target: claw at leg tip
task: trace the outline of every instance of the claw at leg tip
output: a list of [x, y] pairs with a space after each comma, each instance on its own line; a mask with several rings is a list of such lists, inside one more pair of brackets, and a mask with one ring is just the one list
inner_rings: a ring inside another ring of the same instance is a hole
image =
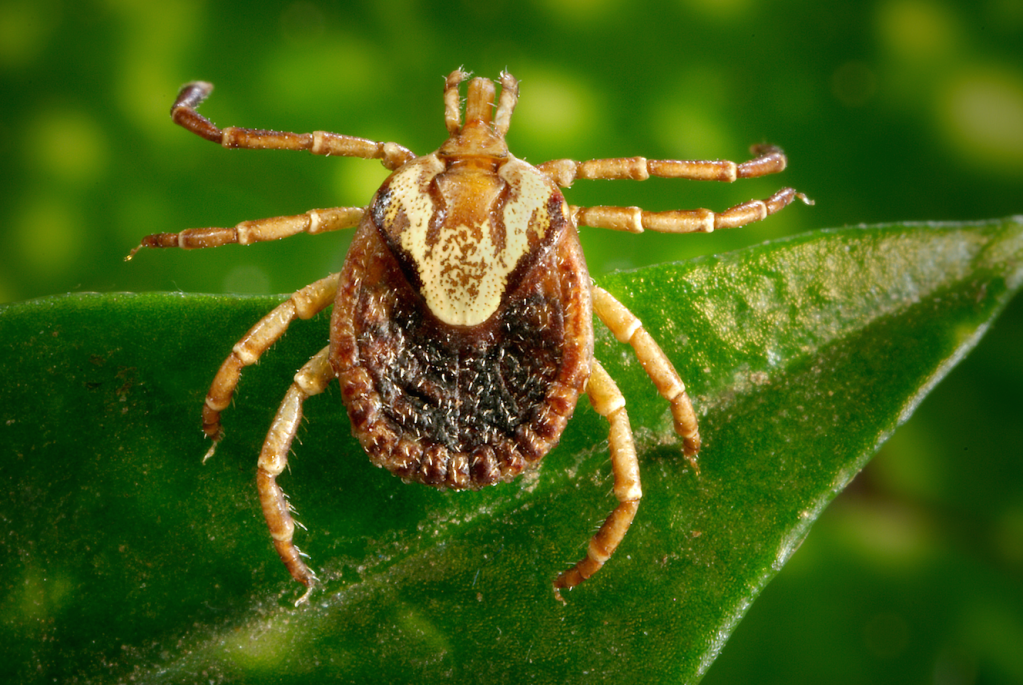
[[695, 476], [699, 477], [701, 473], [700, 469], [699, 464], [695, 456], [686, 456], [686, 459], [690, 467], [693, 471]]
[[314, 589], [316, 584], [315, 579], [311, 579], [307, 586], [307, 589], [299, 599], [295, 601], [295, 606], [296, 608], [304, 604], [308, 603], [308, 600]]

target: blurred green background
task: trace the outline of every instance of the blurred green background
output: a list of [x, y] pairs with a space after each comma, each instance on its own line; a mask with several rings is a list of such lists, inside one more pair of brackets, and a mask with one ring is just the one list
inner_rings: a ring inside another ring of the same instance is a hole
[[[1023, 3], [1018, 0], [877, 0], [870, 2], [551, 0], [524, 3], [89, 1], [0, 1], [0, 303], [81, 291], [289, 292], [340, 267], [349, 235], [300, 236], [282, 243], [198, 252], [146, 252], [128, 265], [122, 259], [144, 234], [299, 212], [316, 207], [365, 204], [386, 173], [377, 162], [320, 158], [285, 152], [225, 151], [172, 125], [167, 112], [181, 82], [211, 80], [218, 87], [201, 111], [218, 124], [306, 131], [321, 129], [400, 143], [422, 154], [443, 142], [442, 77], [457, 66], [493, 78], [505, 67], [523, 82], [508, 141], [514, 154], [534, 163], [560, 157], [730, 158], [741, 162], [750, 143], [775, 142], [788, 152], [791, 166], [782, 176], [728, 185], [659, 180], [636, 183], [580, 182], [566, 193], [573, 204], [636, 204], [652, 210], [703, 206], [721, 209], [790, 184], [816, 200], [816, 207], [793, 206], [762, 224], [709, 236], [622, 235], [585, 229], [584, 244], [593, 274], [725, 251], [816, 228], [907, 220], [972, 220], [1023, 213]], [[819, 522], [802, 548], [749, 612], [704, 682], [960, 683], [1023, 682], [1023, 302], [1017, 300], [969, 358], [946, 379]]]

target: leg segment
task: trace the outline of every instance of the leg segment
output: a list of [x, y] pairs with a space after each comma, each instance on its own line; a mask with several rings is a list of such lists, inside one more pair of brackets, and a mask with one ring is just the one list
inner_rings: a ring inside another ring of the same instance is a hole
[[461, 101], [459, 91], [459, 84], [470, 75], [459, 68], [449, 74], [445, 81], [444, 95], [443, 97], [445, 105], [445, 124], [449, 133], [453, 135], [457, 134], [461, 128]]
[[495, 131], [499, 136], [504, 137], [508, 132], [512, 113], [517, 103], [519, 91], [518, 90], [518, 82], [512, 75], [505, 71], [500, 74], [500, 82], [502, 89], [496, 112], [494, 121]]
[[666, 160], [649, 160], [643, 157], [599, 159], [580, 162], [568, 159], [552, 160], [541, 164], [537, 167], [561, 187], [570, 187], [575, 180], [586, 179], [620, 180], [624, 179], [645, 180], [651, 176], [670, 178], [732, 182], [738, 179], [758, 177], [783, 171], [788, 163], [782, 149], [768, 145], [758, 145], [751, 148], [754, 158], [740, 164], [726, 160], [704, 161]]
[[204, 461], [213, 455], [218, 442], [223, 436], [220, 420], [220, 413], [227, 408], [240, 379], [241, 369], [257, 362], [263, 353], [279, 339], [295, 319], [308, 319], [324, 309], [333, 302], [337, 291], [339, 274], [333, 274], [299, 290], [253, 326], [234, 346], [231, 353], [222, 364], [213, 381], [207, 395], [203, 409], [203, 431], [214, 442], [205, 456]]
[[739, 227], [765, 218], [771, 214], [778, 212], [797, 198], [807, 204], [814, 204], [805, 195], [790, 188], [784, 188], [765, 200], [753, 200], [735, 206], [719, 214], [707, 209], [654, 212], [644, 211], [637, 207], [618, 207], [602, 206], [570, 208], [577, 225], [640, 233], [646, 230], [670, 233], [711, 232], [718, 229]]
[[177, 233], [159, 233], [145, 236], [140, 244], [125, 259], [129, 261], [143, 248], [176, 248], [191, 249], [217, 247], [232, 244], [248, 245], [254, 243], [281, 239], [302, 233], [315, 234], [356, 227], [360, 222], [365, 212], [365, 207], [342, 207], [328, 209], [312, 210], [300, 215], [276, 217], [242, 222], [233, 227], [218, 227], [186, 229]]
[[573, 588], [596, 573], [612, 554], [624, 537], [634, 518], [642, 495], [638, 462], [624, 399], [616, 385], [598, 361], [594, 359], [586, 391], [595, 410], [610, 421], [609, 448], [614, 478], [614, 493], [619, 503], [590, 541], [586, 557], [570, 569], [560, 574], [554, 582], [555, 597], [564, 603], [560, 590]]
[[300, 369], [280, 406], [266, 438], [258, 460], [257, 487], [262, 508], [277, 552], [294, 579], [306, 586], [307, 590], [297, 602], [296, 606], [308, 600], [317, 579], [315, 575], [302, 560], [300, 551], [292, 542], [295, 525], [288, 501], [275, 479], [286, 467], [288, 454], [302, 417], [302, 405], [309, 397], [323, 392], [335, 375], [329, 361], [329, 347], [322, 350]]
[[670, 361], [655, 341], [643, 327], [639, 319], [609, 293], [594, 285], [591, 290], [594, 311], [620, 342], [626, 343], [633, 347], [639, 361], [662, 397], [670, 403], [675, 432], [683, 439], [683, 453], [694, 469], [698, 473], [695, 457], [701, 447], [697, 421], [692, 405], [682, 382]]
[[171, 115], [174, 122], [204, 138], [228, 148], [305, 150], [318, 155], [358, 157], [368, 159], [379, 159], [387, 169], [394, 170], [415, 157], [412, 152], [396, 143], [372, 141], [360, 138], [320, 131], [303, 134], [231, 127], [219, 128], [195, 110], [209, 96], [213, 89], [212, 84], [205, 82], [190, 82], [182, 87], [171, 109]]

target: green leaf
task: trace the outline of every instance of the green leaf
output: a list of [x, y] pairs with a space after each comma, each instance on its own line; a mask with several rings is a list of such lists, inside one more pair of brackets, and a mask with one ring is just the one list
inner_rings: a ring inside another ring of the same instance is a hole
[[644, 320], [690, 386], [705, 439], [699, 476], [688, 467], [670, 430], [670, 416], [629, 350], [598, 331], [597, 354], [624, 391], [639, 444], [645, 497], [632, 530], [605, 569], [556, 603], [550, 587], [555, 575], [582, 556], [593, 529], [612, 508], [605, 424], [584, 402], [537, 476], [476, 493], [450, 493], [404, 484], [370, 465], [349, 433], [336, 388], [307, 402], [307, 420], [282, 483], [309, 528], [295, 537], [324, 581], [306, 608], [291, 607], [300, 592], [275, 556], [254, 493], [255, 458], [270, 420], [295, 368], [326, 343], [326, 317], [295, 324], [284, 340], [244, 375], [235, 404], [225, 415], [227, 438], [206, 466], [198, 417], [208, 382], [234, 341], [280, 298], [238, 298], [165, 294], [76, 295], [34, 301], [0, 308], [0, 440], [4, 478], [0, 672], [5, 681], [276, 682], [454, 681], [697, 681], [753, 600], [798, 546], [815, 519], [939, 379], [972, 347], [1023, 281], [1023, 222], [1018, 218], [973, 225], [900, 225], [818, 232], [730, 254], [610, 276], [601, 282]]

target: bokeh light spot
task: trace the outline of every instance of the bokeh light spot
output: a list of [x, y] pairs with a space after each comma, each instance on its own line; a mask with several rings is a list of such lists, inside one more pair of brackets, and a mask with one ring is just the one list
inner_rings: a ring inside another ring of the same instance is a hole
[[653, 115], [652, 127], [659, 141], [670, 155], [681, 158], [716, 158], [731, 148], [731, 138], [720, 122], [724, 119], [716, 115], [729, 100], [727, 79], [718, 69], [692, 68], [678, 75], [676, 82], [665, 88], [663, 95]]
[[951, 141], [966, 157], [982, 164], [1023, 171], [1023, 79], [1017, 74], [983, 71], [963, 74], [947, 83], [940, 98], [939, 115]]
[[51, 2], [29, 0], [20, 2], [6, 2], [0, 5], [0, 67], [21, 67], [33, 61], [40, 53], [44, 47], [51, 31], [58, 22], [59, 16], [58, 8]]
[[695, 107], [681, 105], [662, 109], [657, 116], [655, 124], [659, 139], [671, 155], [687, 158], [691, 157], [710, 156], [699, 151], [722, 150], [731, 150], [728, 136], [716, 119], [702, 113]]
[[48, 277], [58, 275], [78, 259], [83, 245], [84, 232], [80, 222], [71, 210], [57, 197], [45, 197], [37, 200], [26, 207], [15, 222], [15, 243], [21, 267], [37, 276]]
[[186, 80], [207, 77], [182, 71], [181, 63], [189, 63], [196, 42], [201, 40], [204, 33], [201, 27], [205, 24], [202, 5], [188, 0], [165, 0], [159, 3], [145, 3], [134, 0], [105, 0], [125, 28], [123, 42], [119, 47], [120, 58], [117, 62], [121, 70], [116, 79], [116, 97], [121, 114], [145, 132], [151, 139], [167, 141], [173, 140], [173, 127], [167, 126], [170, 105], [179, 86]]
[[317, 111], [359, 101], [381, 83], [379, 68], [381, 64], [372, 45], [357, 36], [335, 33], [298, 44], [288, 42], [281, 45], [282, 51], [273, 55], [266, 61], [264, 82], [266, 90], [290, 109], [301, 108]]
[[550, 71], [519, 70], [515, 76], [521, 79], [520, 92], [529, 95], [520, 99], [513, 118], [512, 129], [517, 137], [528, 137], [536, 147], [556, 146], [564, 149], [565, 143], [574, 143], [586, 139], [598, 125], [594, 95], [579, 81]]
[[108, 145], [102, 130], [95, 120], [83, 112], [65, 111], [42, 113], [34, 120], [30, 134], [25, 137], [26, 152], [31, 164], [63, 181], [82, 183], [95, 181], [105, 170], [108, 156]]
[[338, 190], [338, 196], [342, 203], [360, 206], [367, 205], [374, 194], [391, 172], [375, 161], [357, 159], [350, 161], [346, 160], [337, 162], [334, 174], [334, 185]]
[[879, 33], [883, 43], [894, 54], [911, 61], [929, 61], [945, 53], [952, 52], [958, 43], [955, 19], [946, 10], [936, 3], [917, 0], [905, 0], [882, 4], [879, 16]]
[[162, 141], [166, 143], [179, 140], [180, 132], [171, 123], [169, 112], [171, 103], [181, 84], [174, 79], [170, 65], [165, 61], [148, 57], [128, 61], [122, 70], [117, 81], [117, 100], [121, 114], [143, 132], [149, 139]]

